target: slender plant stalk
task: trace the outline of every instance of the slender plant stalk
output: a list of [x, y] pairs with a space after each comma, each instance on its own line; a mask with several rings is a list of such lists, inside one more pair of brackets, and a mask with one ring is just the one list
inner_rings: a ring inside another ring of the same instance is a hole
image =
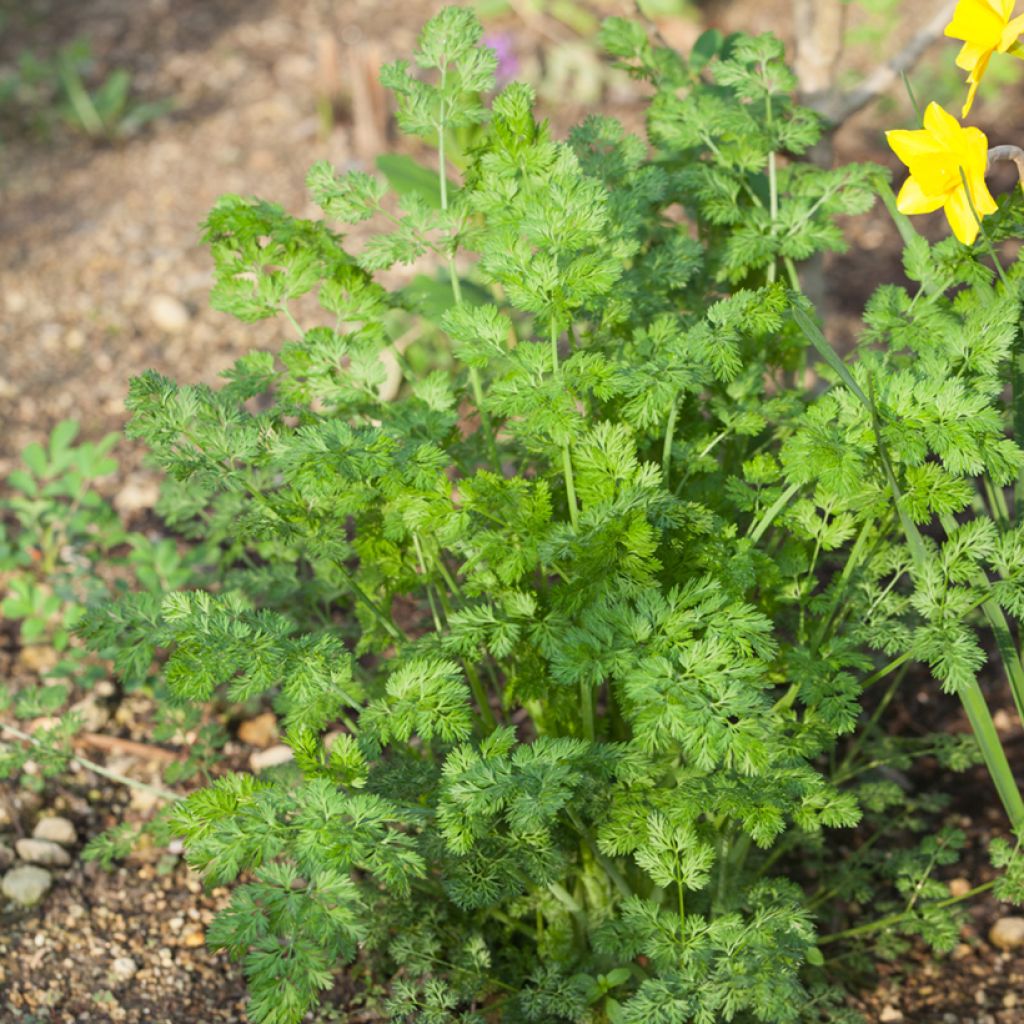
[[[494, 472], [501, 473], [501, 464], [492, 423], [484, 404], [483, 388], [478, 369], [470, 365], [468, 372], [475, 405], [479, 414], [489, 456]], [[445, 106], [443, 98], [439, 112], [437, 133], [438, 141], [438, 166], [441, 211], [447, 212], [448, 208], [445, 126]], [[453, 255], [449, 252], [447, 256], [447, 265], [454, 301], [458, 306], [462, 301], [461, 287]], [[442, 67], [440, 77], [440, 88], [443, 96], [446, 82], [446, 68]]]
[[[885, 445], [872, 382], [869, 377], [868, 385], [870, 394], [866, 394], [854, 379], [849, 369], [831, 347], [818, 327], [802, 309], [796, 308], [793, 312], [794, 318], [805, 334], [840, 377], [843, 382], [862, 403], [871, 416], [878, 454], [888, 482], [896, 510], [916, 568], [919, 572], [923, 571], [926, 561], [924, 542], [918, 529], [906, 511], [899, 486]], [[989, 710], [976, 680], [972, 680], [959, 694], [987, 768], [1014, 830], [1024, 827], [1024, 803], [1003, 749]]]
[[671, 453], [678, 413], [678, 398], [672, 404], [667, 420], [662, 455], [662, 471], [663, 485], [666, 489], [670, 489], [671, 457]]
[[[96, 774], [118, 783], [171, 802], [177, 802], [183, 798], [179, 795], [169, 790], [140, 781], [107, 768], [72, 751], [69, 756], [81, 765]], [[31, 744], [38, 749], [45, 749], [44, 745], [35, 737], [7, 723], [0, 723], [0, 730], [8, 732], [17, 738]]]
[[[911, 916], [912, 911], [906, 911], [897, 912], [869, 923], [819, 938], [817, 942], [819, 946], [857, 937], [890, 927], [901, 922]], [[996, 879], [974, 887], [963, 895], [942, 900], [932, 905], [940, 909], [966, 901], [991, 890], [996, 885]]]

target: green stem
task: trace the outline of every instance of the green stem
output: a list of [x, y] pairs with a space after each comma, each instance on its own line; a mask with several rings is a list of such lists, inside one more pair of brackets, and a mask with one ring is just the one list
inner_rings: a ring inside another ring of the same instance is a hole
[[[112, 781], [172, 802], [176, 802], [182, 799], [180, 795], [160, 787], [145, 783], [114, 771], [81, 756], [72, 751], [69, 756], [87, 769]], [[7, 723], [0, 723], [0, 730], [5, 731], [41, 750], [47, 749], [45, 745], [35, 737]]]
[[[562, 446], [562, 465], [566, 488], [570, 519], [573, 528], [577, 530], [579, 514], [575, 488], [570, 446], [567, 440]], [[552, 374], [557, 376], [559, 369], [559, 361], [557, 344], [558, 340], [558, 332], [556, 322], [552, 319], [550, 327], [550, 337], [552, 368]]]
[[394, 623], [365, 592], [348, 571], [341, 567], [347, 578], [348, 583], [356, 596], [378, 621], [389, 635], [397, 642], [403, 642], [407, 639]]
[[678, 415], [678, 400], [674, 400], [668, 416], [663, 444], [662, 461], [662, 467], [663, 485], [666, 490], [670, 488], [671, 456], [672, 443]]
[[[981, 609], [987, 620], [992, 631], [1020, 719], [1024, 723], [1024, 668], [1008, 622], [1002, 609], [995, 599], [989, 598], [981, 604]], [[957, 524], [951, 515], [945, 514], [939, 519], [948, 537], [957, 530]], [[982, 572], [974, 575], [975, 584], [984, 589], [989, 588], [989, 581]]]
[[752, 520], [747, 532], [748, 537], [755, 543], [759, 542], [774, 520], [797, 493], [800, 488], [801, 484], [791, 484], [765, 512], [759, 520]]
[[856, 738], [852, 743], [846, 755], [831, 778], [833, 784], [838, 785], [848, 777], [848, 772], [855, 761], [866, 737], [877, 725], [882, 715], [893, 698], [906, 671], [901, 671], [894, 678], [863, 729], [861, 729]]
[[977, 681], [973, 680], [960, 695], [961, 700], [980, 748], [988, 770], [1014, 831], [1024, 830], [1024, 804], [987, 706]]
[[563, 471], [566, 487], [570, 519], [573, 529], [578, 529], [578, 519], [579, 515], [574, 483], [573, 469], [569, 444], [565, 443], [562, 448]]
[[463, 665], [475, 700], [479, 707], [488, 735], [497, 727], [497, 721], [491, 707], [487, 691], [474, 666], [467, 659], [463, 659]]
[[[881, 930], [906, 919], [912, 915], [908, 910], [891, 914], [869, 923], [819, 938], [818, 945], [820, 946], [868, 934], [874, 931]], [[961, 896], [945, 899], [931, 905], [939, 910], [973, 898], [990, 890], [995, 886], [996, 881], [992, 880], [976, 887]]]
[[[474, 403], [480, 416], [481, 424], [488, 452], [494, 472], [501, 473], [501, 462], [496, 443], [494, 429], [488, 412], [485, 407], [483, 389], [478, 368], [470, 366], [468, 372]], [[445, 148], [445, 104], [442, 99], [438, 119], [438, 167], [441, 209], [446, 213], [448, 209], [448, 201]], [[449, 253], [447, 260], [448, 271], [454, 300], [457, 306], [462, 302], [461, 287], [453, 255]], [[443, 96], [446, 80], [446, 66], [442, 66], [440, 78], [440, 90]]]
[[[1024, 446], [1024, 333], [1019, 322], [1011, 349], [1011, 393], [1013, 428], [1014, 439], [1018, 446]], [[1014, 522], [1020, 523], [1024, 514], [1024, 466], [1019, 471], [1014, 490]]]
[[593, 703], [593, 690], [586, 680], [580, 680], [581, 715], [582, 729], [584, 738], [590, 742], [595, 742], [595, 721]]

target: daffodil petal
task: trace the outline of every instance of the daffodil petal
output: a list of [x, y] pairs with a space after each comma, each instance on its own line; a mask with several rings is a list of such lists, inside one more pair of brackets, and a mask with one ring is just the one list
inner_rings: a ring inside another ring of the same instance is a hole
[[961, 116], [966, 119], [971, 109], [980, 83], [979, 79], [970, 76], [968, 79], [969, 85], [968, 94], [962, 109]]
[[1002, 52], [1007, 52], [1015, 43], [1024, 30], [1024, 15], [1021, 15], [1009, 21], [1003, 31], [999, 47], [997, 48]]
[[944, 205], [947, 218], [954, 235], [963, 243], [967, 245], [972, 245], [976, 239], [979, 232], [979, 225], [967, 199], [966, 189], [962, 187], [951, 192]]
[[957, 119], [936, 102], [931, 101], [925, 111], [923, 121], [925, 131], [932, 133], [941, 144], [952, 149], [956, 146], [958, 135], [962, 129]]
[[1004, 13], [984, 0], [960, 0], [951, 20], [944, 30], [947, 36], [977, 43], [981, 45], [997, 45], [1003, 29], [1012, 12], [1012, 1], [1009, 13]]
[[906, 215], [912, 215], [930, 213], [944, 206], [947, 199], [947, 194], [934, 195], [926, 193], [917, 179], [912, 176], [906, 179], [897, 197], [897, 210]]
[[963, 70], [972, 72], [983, 59], [992, 52], [992, 47], [981, 47], [967, 41], [959, 51], [954, 63]]
[[979, 215], [983, 217], [995, 213], [999, 207], [991, 193], [986, 182], [983, 169], [978, 169], [973, 172], [965, 172], [972, 200]]
[[886, 139], [892, 150], [903, 163], [908, 165], [919, 160], [933, 160], [944, 151], [944, 147], [938, 143], [932, 133], [922, 130], [897, 130], [886, 131]]

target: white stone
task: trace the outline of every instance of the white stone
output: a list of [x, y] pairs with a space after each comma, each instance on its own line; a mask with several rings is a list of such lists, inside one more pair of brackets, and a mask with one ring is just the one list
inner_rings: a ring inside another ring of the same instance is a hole
[[267, 749], [254, 752], [250, 759], [250, 767], [253, 773], [257, 774], [266, 769], [287, 763], [293, 759], [294, 755], [292, 749], [286, 745], [280, 744]]
[[989, 933], [989, 940], [991, 944], [1002, 950], [1011, 950], [1024, 947], [1024, 917], [1012, 916], [1007, 916], [996, 921]]
[[71, 858], [67, 851], [54, 842], [40, 839], [21, 839], [16, 842], [15, 847], [18, 857], [27, 862], [52, 867], [68, 867], [71, 863]]
[[61, 816], [49, 816], [40, 818], [33, 831], [33, 838], [40, 840], [45, 840], [65, 846], [73, 846], [77, 841], [77, 832], [71, 821]]
[[157, 294], [150, 299], [147, 309], [150, 319], [159, 330], [169, 333], [179, 333], [187, 327], [191, 318], [187, 309], [178, 299], [172, 296], [163, 294]]
[[49, 872], [42, 868], [29, 865], [23, 865], [13, 869], [6, 874], [0, 887], [4, 896], [10, 900], [23, 906], [31, 906], [39, 902], [49, 889], [52, 883], [52, 877]]
[[259, 748], [268, 748], [274, 745], [278, 738], [277, 720], [274, 713], [269, 711], [241, 723], [238, 728], [238, 738], [243, 742]]
[[139, 968], [135, 961], [129, 957], [119, 957], [114, 960], [111, 965], [110, 972], [113, 978], [118, 982], [125, 983], [131, 980], [139, 970]]

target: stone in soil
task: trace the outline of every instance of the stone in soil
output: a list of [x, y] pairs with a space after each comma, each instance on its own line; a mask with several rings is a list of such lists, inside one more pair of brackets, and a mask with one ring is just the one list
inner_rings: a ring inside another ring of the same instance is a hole
[[125, 983], [131, 980], [139, 970], [137, 963], [131, 957], [119, 957], [114, 960], [111, 965], [110, 972], [113, 978], [118, 982]]
[[22, 648], [19, 653], [18, 660], [21, 666], [26, 670], [37, 675], [42, 675], [55, 667], [59, 660], [59, 655], [52, 647], [45, 645], [30, 645]]
[[71, 821], [61, 816], [49, 816], [39, 819], [33, 831], [33, 839], [44, 840], [64, 846], [73, 846], [77, 841], [77, 832]]
[[277, 719], [273, 712], [266, 712], [240, 724], [238, 730], [239, 741], [261, 748], [271, 747], [278, 739]]
[[5, 871], [13, 864], [15, 857], [14, 853], [9, 846], [0, 841], [0, 872]]
[[43, 868], [31, 865], [22, 865], [11, 870], [4, 877], [0, 888], [6, 898], [22, 906], [31, 906], [39, 902], [49, 889], [52, 883], [52, 875]]
[[1002, 950], [1011, 950], [1024, 947], [1024, 917], [1009, 916], [998, 919], [989, 932], [989, 940], [991, 944]]
[[153, 295], [150, 300], [147, 309], [150, 320], [159, 330], [169, 333], [177, 333], [183, 331], [189, 324], [191, 318], [186, 306], [173, 296], [163, 294]]
[[41, 839], [21, 839], [16, 842], [15, 847], [18, 857], [22, 860], [30, 863], [53, 867], [66, 867], [71, 865], [71, 858], [67, 851], [55, 842]]
[[264, 750], [254, 752], [250, 759], [250, 767], [253, 773], [257, 774], [268, 768], [284, 764], [292, 760], [294, 755], [290, 747], [283, 745], [277, 745]]
[[123, 515], [129, 515], [153, 508], [159, 497], [159, 480], [151, 475], [139, 473], [130, 475], [113, 499], [113, 504], [116, 510]]
[[85, 732], [98, 732], [106, 725], [112, 715], [110, 709], [97, 693], [91, 693], [82, 699], [72, 704], [69, 710], [79, 716]]

